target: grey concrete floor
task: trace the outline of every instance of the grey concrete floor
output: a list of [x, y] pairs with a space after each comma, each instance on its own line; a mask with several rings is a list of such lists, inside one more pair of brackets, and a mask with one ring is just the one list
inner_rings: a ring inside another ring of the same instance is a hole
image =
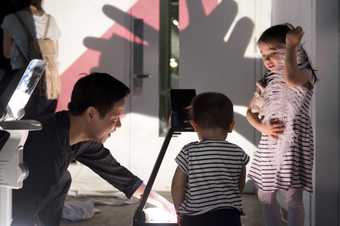
[[[63, 222], [60, 226], [132, 226], [132, 221], [135, 210], [138, 205], [138, 202], [133, 202], [132, 204], [126, 205], [114, 206], [110, 206], [104, 205], [96, 206], [101, 212], [96, 214], [90, 219], [78, 222], [72, 222], [74, 223], [67, 222]], [[255, 195], [247, 194], [243, 194], [243, 203], [244, 211], [246, 215], [242, 217], [242, 226], [262, 226], [262, 213], [260, 205]], [[108, 197], [95, 197], [96, 200], [100, 200], [105, 201], [111, 199]], [[165, 197], [169, 198], [169, 194], [163, 193]]]

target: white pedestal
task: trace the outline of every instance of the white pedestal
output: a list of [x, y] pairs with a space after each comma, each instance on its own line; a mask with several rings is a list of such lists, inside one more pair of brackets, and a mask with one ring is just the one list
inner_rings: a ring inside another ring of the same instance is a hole
[[10, 188], [6, 188], [0, 187], [0, 225], [3, 226], [10, 226], [12, 221], [12, 192]]

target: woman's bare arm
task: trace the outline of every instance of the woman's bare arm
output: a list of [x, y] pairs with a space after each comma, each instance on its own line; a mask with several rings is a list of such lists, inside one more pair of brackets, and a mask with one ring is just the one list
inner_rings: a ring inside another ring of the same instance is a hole
[[3, 54], [5, 58], [9, 59], [11, 54], [12, 44], [13, 46], [13, 40], [11, 36], [8, 32], [4, 31], [3, 34]]

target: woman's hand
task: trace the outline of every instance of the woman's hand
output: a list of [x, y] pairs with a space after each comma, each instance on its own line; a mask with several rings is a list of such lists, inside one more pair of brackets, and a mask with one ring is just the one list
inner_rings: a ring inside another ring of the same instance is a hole
[[6, 59], [10, 59], [12, 49], [13, 45], [13, 40], [11, 35], [5, 31], [3, 33], [3, 54]]
[[287, 33], [286, 38], [286, 47], [289, 48], [294, 48], [298, 46], [299, 45], [304, 34], [302, 27], [299, 26], [293, 29], [289, 32]]
[[283, 122], [276, 119], [277, 120], [273, 119], [275, 120], [271, 120], [270, 124], [261, 124], [260, 128], [259, 129], [261, 133], [269, 136], [276, 139], [280, 136], [279, 135], [283, 133], [285, 128], [284, 124]]

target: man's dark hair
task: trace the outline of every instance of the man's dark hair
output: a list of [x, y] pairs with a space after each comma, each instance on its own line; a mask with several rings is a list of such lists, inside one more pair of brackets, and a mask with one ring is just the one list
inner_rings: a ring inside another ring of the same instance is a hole
[[87, 108], [91, 106], [96, 108], [100, 114], [101, 117], [104, 117], [113, 107], [115, 103], [119, 101], [125, 97], [130, 93], [130, 89], [123, 83], [116, 79], [112, 76], [108, 74], [104, 73], [91, 73], [77, 81], [73, 89], [70, 102], [68, 105], [69, 110], [72, 115], [79, 115], [83, 113]]
[[198, 95], [193, 99], [192, 106], [192, 115], [193, 119], [197, 124], [200, 127], [204, 129], [211, 129], [215, 128], [228, 129], [233, 120], [234, 116], [233, 109], [233, 105], [229, 98], [225, 95], [220, 93], [211, 92], [207, 92]]

